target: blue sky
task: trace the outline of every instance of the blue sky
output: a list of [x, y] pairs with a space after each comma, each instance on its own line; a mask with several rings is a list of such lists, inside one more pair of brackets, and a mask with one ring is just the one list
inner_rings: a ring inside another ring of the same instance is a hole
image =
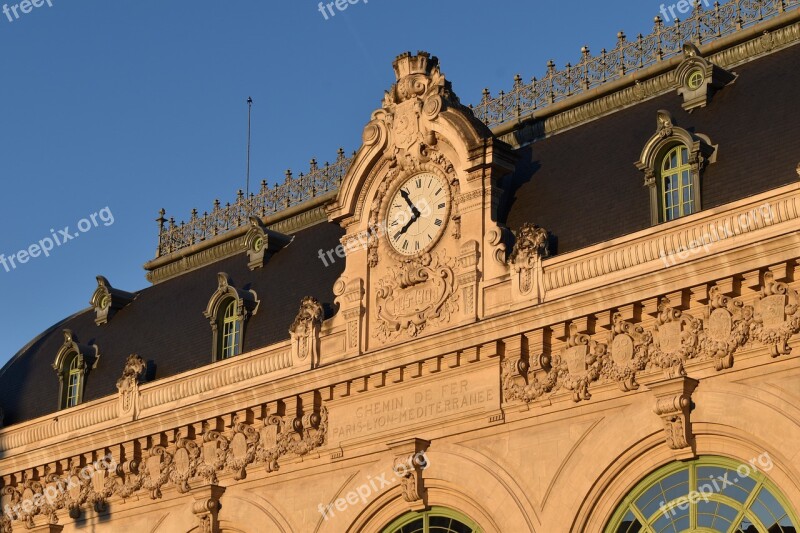
[[49, 253], [8, 270], [0, 266], [0, 366], [42, 330], [87, 306], [99, 273], [115, 286], [132, 292], [148, 286], [142, 265], [153, 258], [157, 242], [156, 212], [163, 207], [178, 220], [187, 219], [192, 208], [209, 211], [215, 198], [232, 202], [237, 189], [244, 187], [247, 96], [253, 97], [252, 183], [281, 181], [286, 168], [306, 172], [309, 159], [333, 160], [340, 145], [350, 152], [359, 147], [362, 128], [394, 79], [390, 62], [402, 51], [426, 50], [439, 57], [443, 71], [464, 103], [478, 103], [483, 88], [508, 89], [517, 72], [527, 79], [543, 75], [549, 58], [559, 66], [579, 60], [581, 45], [588, 44], [593, 52], [615, 46], [617, 30], [624, 29], [629, 36], [649, 32], [662, 3], [640, 0], [560, 3], [525, 0], [378, 0], [360, 1], [326, 20], [314, 1], [198, 0], [140, 1], [53, 0], [15, 18], [12, 9], [20, 0], [9, 0], [10, 19], [0, 11], [0, 253], [7, 257], [66, 227], [76, 234], [79, 221], [97, 213], [95, 226]]

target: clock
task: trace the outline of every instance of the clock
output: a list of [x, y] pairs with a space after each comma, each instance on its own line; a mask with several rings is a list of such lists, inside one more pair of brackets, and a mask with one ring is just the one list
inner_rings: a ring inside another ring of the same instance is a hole
[[391, 247], [401, 255], [408, 256], [424, 253], [434, 246], [444, 231], [450, 208], [450, 190], [446, 180], [431, 172], [424, 172], [415, 175], [403, 182], [390, 199], [386, 223], [387, 239]]

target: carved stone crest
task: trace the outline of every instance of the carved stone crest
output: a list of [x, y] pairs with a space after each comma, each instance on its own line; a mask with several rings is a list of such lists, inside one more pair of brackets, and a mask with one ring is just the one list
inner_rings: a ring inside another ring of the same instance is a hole
[[610, 348], [610, 357], [606, 358], [606, 362], [602, 369], [603, 376], [609, 380], [617, 382], [621, 390], [625, 392], [638, 389], [639, 385], [636, 381], [636, 373], [645, 369], [649, 358], [649, 347], [652, 343], [652, 334], [640, 326], [624, 320], [620, 313], [615, 313], [613, 317], [612, 340]]
[[389, 275], [378, 281], [378, 288], [376, 292], [377, 328], [373, 335], [382, 340], [391, 339], [403, 333], [410, 337], [417, 337], [425, 328], [435, 327], [449, 322], [452, 314], [458, 311], [458, 303], [459, 298], [454, 270], [454, 261], [441, 258], [436, 252], [425, 254], [419, 258], [404, 261], [399, 269], [390, 269]]
[[589, 384], [599, 379], [601, 369], [603, 365], [603, 359], [607, 351], [607, 345], [592, 340], [590, 336], [578, 333], [576, 324], [571, 323], [569, 327], [569, 334], [566, 345], [561, 354], [557, 359], [554, 366], [558, 367], [559, 382], [567, 389], [573, 391], [573, 401], [590, 400]]
[[670, 300], [664, 297], [658, 307], [658, 315], [656, 319], [652, 359], [655, 365], [665, 370], [668, 377], [685, 376], [684, 363], [698, 356], [699, 350], [699, 338], [703, 323], [689, 314], [670, 306]]
[[259, 433], [251, 426], [235, 420], [233, 428], [233, 433], [225, 450], [225, 464], [228, 471], [234, 472], [234, 479], [238, 481], [246, 478], [246, 467], [254, 461], [257, 453], [257, 447], [260, 437]]
[[719, 287], [715, 285], [709, 290], [709, 314], [701, 344], [703, 353], [714, 360], [716, 370], [730, 369], [733, 365], [733, 353], [748, 342], [748, 334], [754, 314], [754, 307], [746, 306], [739, 300], [724, 295]]
[[791, 349], [788, 345], [789, 339], [800, 331], [800, 294], [785, 283], [775, 281], [775, 276], [770, 270], [764, 273], [764, 281], [760, 293], [761, 298], [756, 302], [754, 319], [751, 328], [751, 333], [754, 338], [766, 345], [771, 345], [771, 353], [773, 357], [790, 354]]

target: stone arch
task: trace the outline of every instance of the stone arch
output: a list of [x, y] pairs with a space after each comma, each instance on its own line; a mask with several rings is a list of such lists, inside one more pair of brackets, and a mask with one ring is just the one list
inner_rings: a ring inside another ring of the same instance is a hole
[[[219, 523], [220, 531], [226, 533], [251, 533], [253, 523], [263, 524], [267, 531], [271, 533], [292, 533], [298, 529], [293, 527], [281, 511], [270, 502], [251, 491], [233, 486], [227, 489], [220, 500]], [[156, 533], [170, 533], [178, 531], [183, 531], [187, 533], [201, 533], [200, 523], [198, 518], [192, 513], [193, 501], [190, 497], [181, 506], [176, 508], [161, 520], [151, 532]]]
[[[748, 384], [701, 382], [701, 387], [692, 395], [697, 407], [691, 415], [697, 456], [720, 456], [746, 463], [764, 453], [768, 453], [773, 466], [766, 474], [789, 502], [800, 502], [800, 469], [793, 458], [785, 453], [783, 444], [800, 441], [800, 410], [784, 391], [778, 388]], [[634, 445], [629, 447], [619, 446], [617, 458], [603, 466], [602, 471], [588, 490], [579, 492], [583, 500], [569, 531], [602, 531], [625, 496], [648, 474], [675, 460], [670, 450], [664, 444], [661, 430], [654, 432], [641, 431]], [[613, 418], [618, 419], [626, 418], [636, 409], [632, 406]], [[613, 431], [616, 424], [612, 423], [597, 428], [604, 431]]]
[[[486, 455], [456, 444], [434, 442], [426, 453], [429, 460], [429, 467], [423, 471], [428, 505], [444, 507], [463, 514], [478, 523], [486, 533], [497, 533], [517, 530], [520, 524], [527, 524], [529, 532], [539, 531], [540, 523], [535, 511], [512, 474], [508, 472]], [[342, 524], [347, 523], [347, 532], [377, 531], [411, 510], [410, 504], [404, 500], [399, 484], [395, 483], [367, 503], [360, 511], [342, 515], [343, 523], [323, 523], [317, 531], [326, 533], [341, 530]], [[347, 492], [366, 476], [360, 474], [342, 491]], [[488, 510], [484, 504], [488, 501], [494, 502], [492, 508]], [[383, 470], [388, 470], [391, 463], [387, 461]]]

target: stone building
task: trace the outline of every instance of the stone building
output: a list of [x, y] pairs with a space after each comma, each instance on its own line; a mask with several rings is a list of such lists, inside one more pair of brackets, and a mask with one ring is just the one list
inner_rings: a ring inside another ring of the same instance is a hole
[[0, 404], [5, 416], [0, 435], [0, 531], [79, 532], [591, 532], [795, 532], [800, 522], [800, 182], [800, 0], [732, 0], [668, 26], [657, 18], [653, 33], [632, 40], [620, 33], [616, 47], [594, 56], [587, 48], [576, 64], [527, 83], [518, 78], [511, 91], [468, 107], [460, 102], [434, 56], [403, 53], [393, 63], [396, 80], [364, 128], [360, 150], [300, 175], [178, 225], [161, 215], [157, 257], [145, 265], [152, 287], [127, 293], [100, 276], [90, 306], [41, 333], [0, 371]]

